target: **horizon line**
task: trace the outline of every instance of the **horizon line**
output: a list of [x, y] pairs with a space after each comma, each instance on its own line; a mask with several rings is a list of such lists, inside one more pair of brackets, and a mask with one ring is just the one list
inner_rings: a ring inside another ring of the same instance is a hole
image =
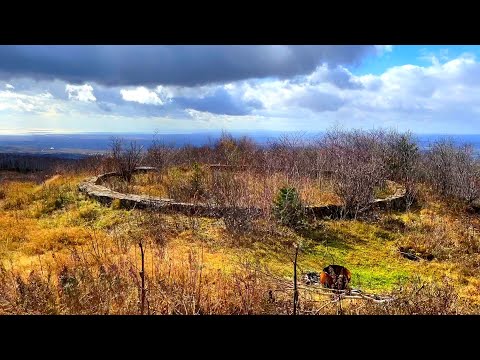
[[[149, 135], [153, 136], [158, 135], [192, 135], [197, 134], [220, 133], [224, 132], [228, 134], [243, 133], [249, 134], [262, 133], [293, 133], [316, 134], [321, 134], [327, 132], [328, 130], [311, 131], [301, 130], [235, 130], [211, 129], [213, 130], [202, 130], [178, 132], [159, 132], [155, 131], [149, 132], [127, 131], [93, 131], [71, 132], [62, 132], [34, 131], [14, 133], [2, 133], [0, 130], [0, 136], [25, 136], [54, 135], [64, 136], [67, 135], [113, 135], [117, 134], [130, 135]], [[415, 132], [410, 130], [400, 131], [396, 130], [400, 133], [410, 132], [414, 135], [426, 135], [449, 136], [478, 136], [480, 133], [461, 133]], [[389, 130], [387, 129], [379, 128], [376, 130]], [[352, 129], [350, 130], [363, 130], [361, 129]], [[346, 129], [348, 132], [350, 129]]]

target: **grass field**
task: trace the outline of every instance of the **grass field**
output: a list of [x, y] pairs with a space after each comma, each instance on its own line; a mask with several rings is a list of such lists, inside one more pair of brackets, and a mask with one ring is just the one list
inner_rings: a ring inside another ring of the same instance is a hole
[[[126, 210], [103, 206], [79, 193], [76, 185], [89, 174], [57, 175], [42, 181], [33, 181], [29, 178], [3, 176], [0, 205], [0, 258], [4, 269], [25, 278], [34, 271], [44, 274], [59, 273], [64, 267], [75, 268], [80, 263], [90, 269], [97, 269], [99, 265], [128, 261], [137, 271], [140, 262], [137, 244], [140, 240], [146, 244], [146, 272], [152, 279], [168, 270], [169, 276], [186, 276], [184, 270], [192, 267], [192, 261], [203, 273], [203, 277], [212, 281], [218, 277], [227, 283], [246, 271], [245, 266], [264, 269], [271, 277], [291, 281], [293, 274], [293, 243], [302, 244], [298, 263], [300, 272], [318, 271], [330, 263], [342, 264], [352, 271], [352, 287], [376, 293], [388, 293], [417, 276], [425, 282], [440, 282], [446, 277], [450, 278], [462, 299], [472, 305], [480, 304], [478, 272], [479, 221], [454, 207], [433, 198], [424, 199], [422, 207], [406, 213], [379, 213], [376, 219], [334, 220], [315, 223], [307, 229], [298, 231], [275, 225], [264, 219], [258, 220], [250, 233], [234, 234], [227, 230], [221, 219], [197, 218], [180, 215], [166, 215], [145, 213], [138, 210]], [[412, 261], [402, 256], [399, 251], [400, 245], [415, 250], [419, 256], [425, 253], [433, 254], [433, 260]], [[123, 304], [121, 309], [109, 311], [128, 312]], [[138, 178], [135, 186], [142, 186], [142, 178]], [[172, 275], [172, 266], [177, 269], [178, 274]]]

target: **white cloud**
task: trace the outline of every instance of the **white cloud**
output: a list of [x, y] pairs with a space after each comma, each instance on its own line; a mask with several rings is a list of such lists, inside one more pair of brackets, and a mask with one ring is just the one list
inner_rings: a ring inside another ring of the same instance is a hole
[[159, 94], [162, 101], [169, 101], [173, 98], [177, 97], [198, 98], [203, 98], [214, 93], [218, 86], [214, 85], [206, 85], [193, 87], [177, 86], [163, 86], [161, 85], [156, 87], [155, 93]]
[[68, 94], [68, 98], [71, 99], [77, 100], [83, 102], [95, 102], [96, 98], [93, 93], [93, 88], [92, 86], [88, 84], [80, 85], [75, 85], [67, 84], [65, 88], [65, 92]]
[[51, 103], [53, 98], [50, 93], [44, 93], [33, 95], [24, 94], [13, 92], [9, 90], [4, 91], [0, 91], [0, 111], [28, 112], [40, 112], [49, 107]]
[[[329, 123], [339, 120], [344, 121], [346, 126], [371, 128], [384, 126], [423, 132], [480, 132], [480, 116], [479, 112], [480, 94], [480, 63], [470, 54], [463, 55], [443, 63], [435, 62], [427, 66], [412, 65], [408, 64], [387, 69], [383, 74], [356, 76], [343, 68], [329, 69], [325, 66], [321, 66], [311, 75], [291, 80], [277, 80], [240, 82], [222, 86], [240, 98], [262, 101], [264, 108], [253, 113], [274, 117], [288, 118], [299, 129], [314, 131], [327, 127]], [[477, 124], [474, 130], [469, 126], [473, 123]], [[349, 86], [353, 83], [361, 86]]]
[[[254, 85], [247, 85], [243, 87], [244, 97], [261, 100], [268, 110], [285, 108], [288, 112], [288, 105], [301, 104], [311, 109], [319, 111], [326, 108], [331, 109], [338, 108], [338, 106], [329, 106], [330, 101], [351, 110], [355, 108], [371, 112], [388, 111], [399, 111], [432, 110], [455, 104], [466, 104], [471, 108], [480, 102], [480, 63], [476, 62], [474, 57], [467, 54], [442, 64], [433, 64], [429, 66], [403, 65], [390, 68], [380, 75], [370, 75], [356, 76], [344, 69], [329, 69], [325, 67], [321, 67], [302, 81], [275, 81]], [[343, 74], [336, 79], [346, 85], [346, 81], [356, 84], [361, 84], [363, 88], [359, 88], [348, 86], [334, 86], [329, 82], [322, 81], [333, 77], [332, 73], [336, 75]]]
[[10, 84], [6, 83], [8, 84], [5, 84], [5, 88], [8, 89], [14, 89], [14, 86]]
[[164, 105], [164, 100], [160, 97], [158, 93], [162, 93], [163, 88], [159, 86], [155, 91], [151, 91], [144, 87], [138, 87], [134, 89], [121, 89], [120, 91], [122, 98], [126, 101], [136, 102], [141, 104]]
[[277, 126], [282, 126], [283, 129], [289, 130], [289, 124], [280, 118], [265, 117], [260, 115], [231, 115], [215, 114], [208, 112], [191, 109], [186, 109], [185, 112], [195, 124], [195, 129], [201, 128], [208, 129], [244, 130], [271, 129]]
[[376, 49], [378, 55], [381, 56], [385, 54], [393, 51], [393, 45], [375, 45], [375, 49]]
[[318, 67], [313, 73], [306, 77], [307, 81], [314, 85], [324, 82], [328, 82], [340, 88], [346, 88], [357, 89], [362, 87], [362, 83], [357, 80], [349, 70], [342, 66], [338, 66], [332, 69], [325, 64]]
[[[390, 68], [379, 75], [372, 74], [357, 76], [345, 67], [334, 67], [320, 66], [310, 75], [286, 79], [267, 79], [229, 82], [224, 84], [193, 87], [159, 85], [154, 88], [139, 87], [125, 88], [116, 87], [106, 88], [95, 84], [75, 85], [41, 82], [30, 83], [11, 80], [11, 87], [0, 92], [0, 108], [4, 125], [9, 112], [36, 113], [57, 122], [71, 120], [73, 114], [78, 117], [99, 116], [96, 121], [113, 118], [132, 123], [131, 128], [135, 129], [136, 119], [144, 118], [144, 126], [148, 127], [148, 118], [153, 122], [168, 118], [173, 129], [177, 120], [179, 128], [195, 130], [202, 127], [236, 129], [241, 128], [281, 130], [287, 129], [313, 131], [323, 130], [336, 121], [343, 122], [346, 127], [374, 127], [389, 126], [423, 132], [480, 132], [480, 64], [472, 54], [465, 54], [449, 60], [447, 51], [442, 51], [437, 60], [422, 66], [407, 64]], [[221, 115], [225, 112], [215, 113], [214, 109], [223, 98], [234, 104], [256, 102], [264, 106], [253, 106], [244, 114]], [[206, 99], [199, 108], [194, 106], [197, 102], [185, 99]], [[98, 126], [92, 121], [89, 126]], [[79, 101], [67, 101], [72, 98]], [[141, 106], [137, 104], [158, 106]]]

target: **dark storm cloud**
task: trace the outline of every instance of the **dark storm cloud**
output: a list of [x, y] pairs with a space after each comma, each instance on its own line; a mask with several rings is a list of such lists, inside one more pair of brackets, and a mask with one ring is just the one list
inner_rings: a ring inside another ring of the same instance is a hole
[[216, 114], [231, 115], [245, 115], [250, 114], [252, 110], [264, 107], [260, 101], [252, 100], [246, 102], [233, 96], [222, 88], [216, 90], [213, 94], [202, 98], [195, 98], [179, 97], [174, 99], [174, 102], [184, 108], [189, 108], [200, 111], [204, 111]]
[[124, 102], [124, 101], [121, 95], [120, 90], [119, 88], [112, 88], [100, 86], [96, 86], [96, 84], [95, 83], [94, 89], [94, 93], [99, 102], [112, 103], [119, 104]]
[[320, 63], [327, 63], [331, 66], [359, 63], [365, 56], [376, 52], [374, 46], [357, 45], [353, 46], [318, 45], [314, 46], [248, 46], [244, 45], [232, 46], [209, 45], [181, 46], [113, 46], [92, 46], [0, 46], [0, 78], [7, 79], [26, 76], [37, 79], [59, 79], [72, 83], [82, 83], [90, 81], [109, 86], [150, 85], [158, 84], [190, 86], [212, 83], [221, 83], [252, 78], [275, 77], [286, 78], [313, 72]]
[[354, 81], [350, 73], [343, 68], [339, 67], [335, 69], [330, 71], [326, 73], [325, 79], [335, 85], [341, 89], [362, 89], [363, 87], [361, 83]]

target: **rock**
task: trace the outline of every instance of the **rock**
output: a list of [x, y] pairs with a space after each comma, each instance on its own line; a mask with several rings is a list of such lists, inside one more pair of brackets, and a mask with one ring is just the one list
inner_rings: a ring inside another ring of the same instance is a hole
[[433, 254], [425, 253], [427, 252], [421, 253], [417, 252], [413, 249], [412, 248], [400, 247], [399, 250], [400, 254], [404, 257], [410, 260], [414, 261], [418, 261], [422, 259], [424, 259], [428, 261], [430, 261], [434, 259], [434, 255]]
[[320, 278], [318, 273], [316, 272], [309, 272], [304, 275], [304, 280], [307, 285], [310, 285], [319, 284]]
[[402, 252], [402, 251], [400, 252], [402, 256], [410, 260], [414, 261], [418, 261], [421, 259], [418, 256], [413, 253], [409, 252]]

